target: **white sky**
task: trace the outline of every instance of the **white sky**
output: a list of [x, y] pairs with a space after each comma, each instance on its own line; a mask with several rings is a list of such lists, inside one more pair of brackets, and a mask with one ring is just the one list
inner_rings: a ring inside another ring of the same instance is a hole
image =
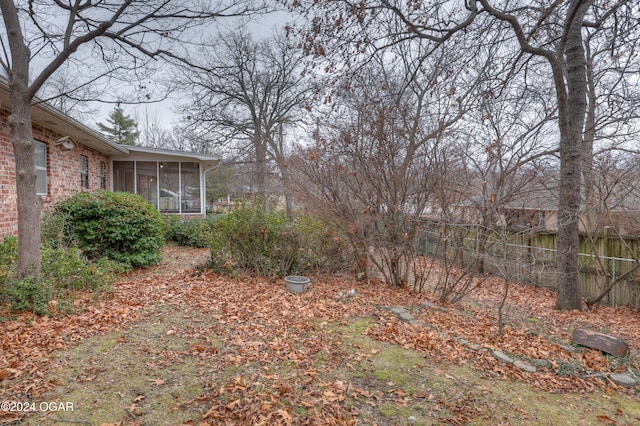
[[[125, 113], [136, 120], [139, 126], [147, 116], [150, 122], [160, 122], [166, 130], [170, 130], [178, 117], [172, 110], [172, 106], [176, 103], [176, 99], [168, 98], [167, 100], [157, 103], [141, 104], [125, 104], [121, 105]], [[255, 39], [268, 37], [277, 31], [283, 29], [285, 25], [292, 20], [291, 15], [286, 12], [277, 12], [266, 15], [246, 25]], [[88, 127], [96, 128], [96, 122], [107, 123], [109, 113], [115, 108], [115, 104], [98, 104], [94, 106], [100, 111], [98, 115], [92, 117], [92, 122], [85, 122]], [[233, 27], [237, 25], [231, 23], [229, 18], [221, 22], [221, 26], [215, 29], [223, 29], [226, 27]]]

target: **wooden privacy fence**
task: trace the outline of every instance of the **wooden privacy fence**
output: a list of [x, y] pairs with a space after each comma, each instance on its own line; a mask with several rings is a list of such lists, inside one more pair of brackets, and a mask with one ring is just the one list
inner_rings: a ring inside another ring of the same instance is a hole
[[[429, 256], [443, 258], [446, 254], [449, 259], [453, 259], [466, 267], [472, 268], [480, 257], [483, 261], [483, 271], [515, 281], [552, 288], [558, 288], [556, 235], [552, 233], [530, 233], [510, 234], [506, 237], [494, 234], [489, 236], [483, 254], [478, 249], [477, 234], [473, 227], [464, 227], [456, 226], [453, 231], [442, 233], [438, 230], [425, 230], [420, 241], [421, 252]], [[580, 283], [583, 296], [587, 298], [594, 298], [616, 280], [620, 280], [601, 302], [612, 306], [630, 306], [636, 309], [640, 309], [640, 271], [638, 259], [638, 239], [628, 239], [623, 242], [616, 238], [612, 238], [605, 233], [596, 239], [581, 236], [579, 257], [580, 267]]]

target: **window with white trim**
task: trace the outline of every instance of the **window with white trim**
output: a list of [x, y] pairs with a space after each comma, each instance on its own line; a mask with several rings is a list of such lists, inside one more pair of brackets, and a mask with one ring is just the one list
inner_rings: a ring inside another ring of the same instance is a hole
[[90, 188], [89, 187], [88, 163], [88, 159], [86, 156], [82, 155], [80, 157], [80, 170], [81, 188], [86, 189]]
[[99, 172], [100, 184], [100, 189], [106, 189], [106, 163], [101, 161], [100, 164]]
[[35, 168], [37, 176], [36, 181], [36, 194], [46, 196], [48, 193], [47, 164], [47, 147], [46, 143], [35, 140], [34, 143], [34, 158]]

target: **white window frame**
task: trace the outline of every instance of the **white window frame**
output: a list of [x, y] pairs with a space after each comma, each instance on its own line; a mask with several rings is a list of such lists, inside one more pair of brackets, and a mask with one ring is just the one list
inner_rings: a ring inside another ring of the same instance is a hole
[[99, 171], [100, 175], [99, 174], [100, 182], [100, 189], [105, 190], [106, 188], [106, 164], [104, 161], [100, 161], [100, 167]]
[[81, 189], [89, 189], [89, 183], [88, 162], [89, 162], [88, 157], [84, 155], [80, 155], [80, 180], [81, 178], [80, 185]]
[[[37, 174], [36, 181], [36, 195], [44, 196], [48, 196], [48, 173], [47, 162], [48, 158], [47, 148], [47, 144], [38, 140], [34, 140], [34, 166]], [[38, 192], [38, 189], [41, 185], [43, 178], [44, 180], [44, 184], [45, 192]], [[38, 155], [43, 155], [44, 157], [41, 163], [42, 165], [38, 165]], [[37, 147], [41, 147], [42, 149], [39, 153]]]

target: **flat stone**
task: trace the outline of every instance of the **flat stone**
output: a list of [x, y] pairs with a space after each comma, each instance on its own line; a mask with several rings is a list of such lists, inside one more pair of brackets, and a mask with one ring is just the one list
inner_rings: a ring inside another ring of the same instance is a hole
[[407, 312], [406, 309], [399, 307], [394, 307], [390, 309], [390, 312], [394, 314], [399, 315]]
[[529, 364], [525, 362], [518, 360], [514, 362], [514, 366], [518, 368], [527, 372], [534, 373], [537, 371], [536, 367]]
[[492, 352], [494, 357], [498, 359], [500, 361], [506, 363], [511, 364], [515, 361], [514, 360], [502, 352], [500, 351], [495, 350]]
[[399, 318], [403, 321], [408, 322], [415, 320], [415, 317], [406, 311], [399, 314]]
[[571, 352], [575, 352], [575, 348], [570, 345], [564, 344], [559, 344], [560, 348], [561, 348], [566, 351]]
[[469, 346], [472, 350], [477, 351], [478, 351], [485, 349], [481, 346], [477, 344], [473, 343], [472, 342]]
[[418, 320], [414, 319], [414, 320], [408, 322], [413, 326], [420, 327], [424, 327], [425, 325], [425, 324], [422, 320]]
[[424, 308], [435, 309], [439, 309], [440, 307], [427, 301], [423, 301], [420, 306]]
[[440, 311], [445, 312], [449, 311], [448, 310], [447, 308], [436, 305], [427, 301], [423, 301], [420, 306], [423, 308], [431, 309]]
[[608, 375], [610, 376], [609, 377], [612, 381], [618, 385], [629, 388], [633, 388], [636, 386], [637, 382], [636, 380], [629, 376], [625, 374], [617, 373], [612, 373]]
[[627, 355], [629, 348], [627, 344], [617, 337], [594, 331], [585, 329], [575, 329], [572, 338], [572, 343], [577, 344], [591, 348], [596, 349], [614, 356], [623, 357]]

